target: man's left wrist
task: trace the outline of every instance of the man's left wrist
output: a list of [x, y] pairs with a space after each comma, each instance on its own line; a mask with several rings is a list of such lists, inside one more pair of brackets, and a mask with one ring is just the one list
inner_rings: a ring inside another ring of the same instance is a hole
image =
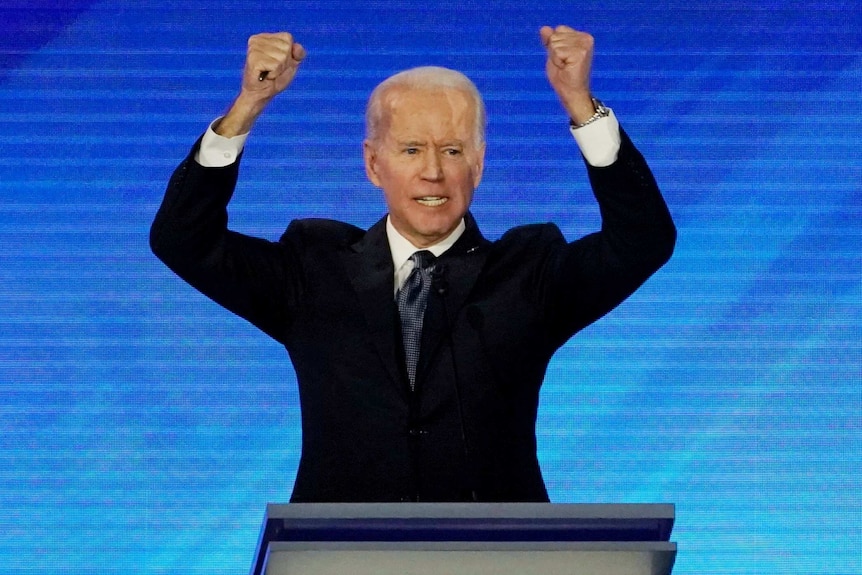
[[604, 118], [610, 115], [610, 109], [605, 106], [599, 99], [591, 96], [591, 102], [594, 111], [592, 115], [582, 121], [578, 121], [574, 118], [570, 116], [570, 129], [575, 130], [587, 126], [602, 118]]

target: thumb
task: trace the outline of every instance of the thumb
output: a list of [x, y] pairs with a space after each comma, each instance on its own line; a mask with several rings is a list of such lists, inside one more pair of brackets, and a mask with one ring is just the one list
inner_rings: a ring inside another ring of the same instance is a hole
[[550, 26], [543, 26], [540, 30], [540, 35], [541, 41], [544, 47], [547, 48], [551, 37], [554, 31]]
[[292, 58], [298, 63], [302, 61], [305, 57], [307, 53], [305, 49], [302, 45], [298, 43], [294, 43], [292, 46], [291, 53]]

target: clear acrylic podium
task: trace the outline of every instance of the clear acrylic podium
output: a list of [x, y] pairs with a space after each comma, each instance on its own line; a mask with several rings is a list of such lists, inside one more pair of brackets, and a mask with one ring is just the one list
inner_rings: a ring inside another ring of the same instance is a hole
[[268, 504], [252, 568], [251, 575], [563, 575], [670, 575], [676, 556], [676, 544], [669, 541], [674, 519], [674, 506], [668, 504], [415, 503], [378, 504]]

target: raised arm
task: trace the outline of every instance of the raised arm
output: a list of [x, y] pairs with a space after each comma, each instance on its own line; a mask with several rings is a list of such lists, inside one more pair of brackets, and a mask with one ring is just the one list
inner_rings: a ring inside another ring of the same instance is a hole
[[[592, 188], [598, 203], [602, 219], [601, 230], [569, 244], [561, 243], [548, 259], [545, 277], [552, 278], [544, 295], [560, 343], [575, 332], [607, 313], [630, 295], [668, 260], [674, 249], [676, 230], [658, 186], [644, 158], [614, 120], [613, 127], [618, 147], [607, 162], [596, 165], [587, 158], [587, 168]], [[590, 35], [565, 26], [545, 27], [540, 30], [541, 40], [547, 51], [546, 72], [550, 83], [573, 122], [575, 137], [583, 130], [592, 130], [595, 126], [576, 127], [588, 123], [597, 124], [597, 109], [589, 86], [594, 42]], [[583, 151], [585, 142], [579, 139]]]
[[[247, 236], [228, 229], [227, 205], [233, 194], [238, 175], [239, 160], [217, 167], [205, 167], [195, 159], [200, 141], [174, 172], [150, 231], [150, 246], [156, 256], [188, 283], [221, 305], [248, 320], [279, 341], [301, 290], [300, 266], [291, 245]], [[247, 133], [269, 102], [290, 84], [306, 51], [288, 33], [255, 35], [249, 40], [240, 93], [225, 116], [212, 127], [217, 134], [227, 138]]]

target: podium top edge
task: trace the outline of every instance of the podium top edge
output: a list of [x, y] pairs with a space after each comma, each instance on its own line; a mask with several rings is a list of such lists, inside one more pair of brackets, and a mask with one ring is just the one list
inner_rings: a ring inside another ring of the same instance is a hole
[[673, 520], [675, 516], [675, 505], [666, 503], [619, 504], [578, 503], [344, 503], [268, 503], [266, 509], [266, 519], [393, 519], [434, 519], [438, 518], [459, 519], [606, 519], [614, 520], [645, 519]]

